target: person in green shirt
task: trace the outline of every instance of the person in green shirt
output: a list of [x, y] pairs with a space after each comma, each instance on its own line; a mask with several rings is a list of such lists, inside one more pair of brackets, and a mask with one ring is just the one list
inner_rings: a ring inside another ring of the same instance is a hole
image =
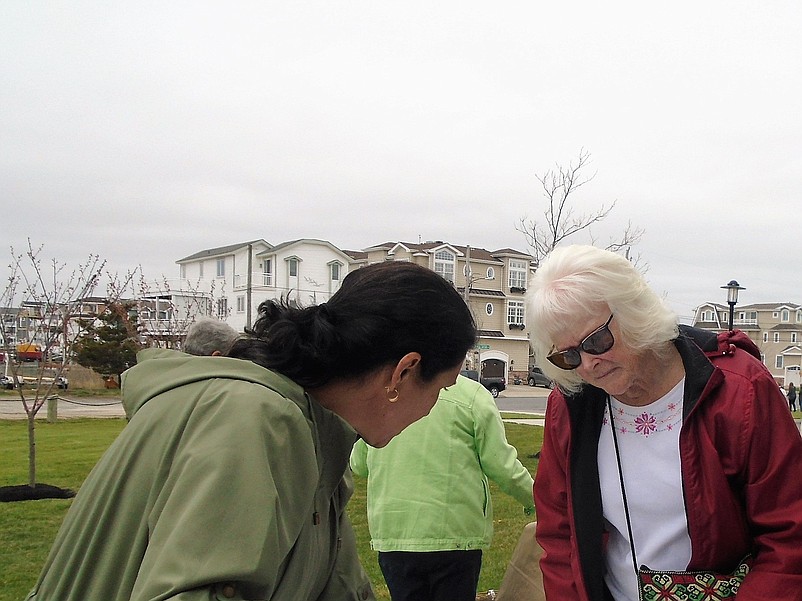
[[363, 440], [357, 441], [351, 454], [351, 468], [357, 476], [367, 477], [368, 519], [372, 548], [378, 551], [378, 561], [394, 601], [475, 601], [483, 551], [490, 546], [493, 533], [493, 514], [488, 479], [497, 483], [503, 492], [515, 498], [529, 515], [534, 513], [533, 478], [518, 459], [516, 449], [507, 442], [503, 423], [493, 397], [480, 383], [460, 375], [454, 385], [443, 389], [429, 415], [410, 426], [383, 448], [372, 447]]

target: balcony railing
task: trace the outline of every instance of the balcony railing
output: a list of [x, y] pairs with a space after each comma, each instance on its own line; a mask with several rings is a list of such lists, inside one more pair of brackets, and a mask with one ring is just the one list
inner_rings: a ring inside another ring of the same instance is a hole
[[[253, 272], [251, 278], [251, 287], [273, 287], [273, 282], [274, 278], [272, 273], [257, 272]], [[247, 274], [235, 275], [234, 280], [234, 288], [245, 288], [248, 284]]]

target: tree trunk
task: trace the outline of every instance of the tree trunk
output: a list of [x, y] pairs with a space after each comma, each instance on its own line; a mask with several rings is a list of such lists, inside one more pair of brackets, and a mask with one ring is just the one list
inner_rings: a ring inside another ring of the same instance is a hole
[[29, 486], [32, 488], [36, 486], [36, 455], [35, 432], [35, 412], [30, 412], [27, 417], [28, 427], [29, 455]]

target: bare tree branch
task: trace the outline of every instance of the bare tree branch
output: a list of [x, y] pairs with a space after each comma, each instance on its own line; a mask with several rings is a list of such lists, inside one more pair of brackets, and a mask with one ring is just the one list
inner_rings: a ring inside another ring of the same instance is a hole
[[[576, 213], [572, 205], [577, 191], [593, 179], [596, 174], [585, 176], [584, 172], [590, 160], [590, 153], [581, 148], [577, 161], [569, 163], [568, 167], [556, 165], [555, 169], [547, 171], [541, 176], [536, 176], [541, 185], [547, 203], [541, 220], [521, 218], [515, 229], [523, 234], [534, 258], [535, 266], [539, 266], [548, 254], [561, 243], [571, 236], [584, 231], [593, 239], [592, 227], [607, 219], [616, 204], [615, 200], [608, 205], [602, 204], [600, 208], [590, 213]], [[620, 238], [609, 243], [606, 248], [618, 252], [627, 251], [640, 240], [644, 231], [629, 224]]]

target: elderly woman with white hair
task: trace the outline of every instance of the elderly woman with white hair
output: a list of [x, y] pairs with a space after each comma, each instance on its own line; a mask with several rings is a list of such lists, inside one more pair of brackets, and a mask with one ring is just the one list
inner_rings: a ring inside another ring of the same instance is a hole
[[588, 246], [570, 246], [554, 250], [532, 278], [527, 296], [527, 316], [536, 358], [546, 374], [558, 385], [549, 397], [543, 446], [535, 482], [538, 541], [545, 551], [541, 564], [546, 595], [550, 601], [636, 601], [640, 599], [717, 599], [737, 596], [738, 600], [802, 601], [802, 441], [774, 379], [761, 362], [758, 348], [742, 331], [715, 333], [677, 324], [676, 317], [630, 262], [618, 254]]

